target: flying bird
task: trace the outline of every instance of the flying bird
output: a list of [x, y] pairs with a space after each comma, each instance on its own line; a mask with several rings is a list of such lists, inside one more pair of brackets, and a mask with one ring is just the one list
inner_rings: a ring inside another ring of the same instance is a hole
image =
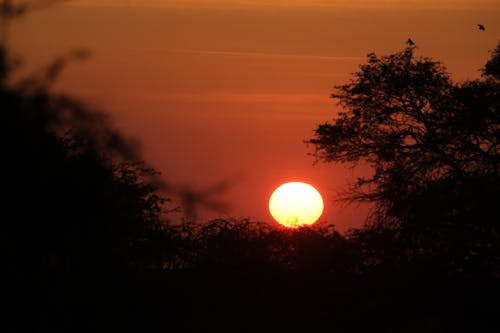
[[484, 31], [485, 29], [484, 25], [480, 24], [478, 24], [478, 26], [479, 30], [480, 30]]
[[413, 46], [415, 44], [413, 40], [410, 38], [408, 38], [407, 43], [409, 46]]

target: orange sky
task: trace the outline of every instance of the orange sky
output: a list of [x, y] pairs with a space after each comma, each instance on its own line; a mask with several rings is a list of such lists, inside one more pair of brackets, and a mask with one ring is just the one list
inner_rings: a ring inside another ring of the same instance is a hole
[[[322, 219], [335, 224], [341, 230], [361, 223], [367, 209], [340, 206], [330, 202], [353, 175], [341, 166], [315, 165], [303, 140], [310, 138], [316, 125], [331, 118], [338, 109], [329, 97], [333, 86], [346, 82], [369, 51], [383, 54], [400, 50], [409, 36], [416, 42], [420, 53], [443, 61], [456, 80], [475, 78], [500, 38], [500, 0], [417, 1], [339, 0], [334, 1], [224, 0], [189, 0], [107, 1], [78, 0], [33, 13], [12, 25], [9, 43], [26, 60], [26, 69], [37, 67], [78, 46], [91, 49], [92, 57], [88, 62], [72, 65], [61, 78], [58, 87], [82, 97], [112, 114], [118, 126], [143, 142], [143, 155], [173, 183], [202, 188], [223, 180], [231, 181], [231, 187], [221, 198], [231, 204], [227, 214], [233, 216], [248, 216], [268, 222], [267, 201], [274, 187], [287, 180], [308, 181], [320, 190], [327, 203]], [[485, 24], [486, 32], [477, 30], [477, 23]]]

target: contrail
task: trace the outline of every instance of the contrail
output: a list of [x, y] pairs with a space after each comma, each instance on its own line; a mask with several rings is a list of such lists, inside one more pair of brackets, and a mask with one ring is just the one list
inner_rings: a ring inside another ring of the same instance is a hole
[[173, 53], [191, 54], [198, 55], [217, 55], [224, 56], [247, 57], [256, 57], [279, 58], [289, 59], [304, 60], [315, 60], [338, 61], [347, 61], [354, 60], [352, 61], [364, 60], [366, 57], [356, 56], [329, 56], [315, 55], [275, 53], [248, 52], [230, 51], [220, 51], [198, 50], [173, 50]]

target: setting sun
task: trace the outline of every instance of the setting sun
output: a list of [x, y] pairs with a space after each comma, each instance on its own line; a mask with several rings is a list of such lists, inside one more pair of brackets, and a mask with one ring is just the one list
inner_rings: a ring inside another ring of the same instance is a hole
[[274, 219], [282, 225], [291, 228], [297, 228], [301, 226], [310, 225], [316, 222], [323, 212], [323, 199], [319, 192], [312, 186], [306, 183], [298, 182], [289, 182], [278, 187], [272, 194], [269, 201], [269, 210]]

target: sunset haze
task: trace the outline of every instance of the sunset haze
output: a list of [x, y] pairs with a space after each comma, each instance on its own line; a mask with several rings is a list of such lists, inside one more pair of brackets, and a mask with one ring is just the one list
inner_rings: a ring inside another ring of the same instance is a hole
[[[161, 172], [166, 181], [177, 186], [188, 186], [202, 190], [221, 182], [229, 183], [228, 190], [217, 197], [229, 207], [222, 211], [203, 211], [202, 217], [226, 216], [247, 217], [272, 223], [267, 204], [270, 194], [280, 183], [303, 180], [317, 188], [325, 200], [325, 211], [320, 219], [334, 224], [341, 230], [362, 224], [368, 208], [341, 205], [332, 201], [358, 173], [339, 165], [314, 164], [313, 148], [303, 142], [311, 138], [317, 125], [331, 119], [341, 109], [330, 96], [335, 86], [346, 83], [371, 52], [381, 55], [403, 50], [409, 37], [416, 43], [416, 53], [442, 61], [455, 81], [478, 78], [500, 35], [500, 1], [474, 1], [376, 1], [217, 1], [110, 1], [67, 1], [32, 13], [10, 25], [8, 44], [25, 60], [21, 72], [27, 73], [39, 69], [56, 57], [78, 48], [87, 48], [91, 53], [91, 59], [70, 65], [56, 85], [56, 89], [74, 94], [93, 106], [107, 111], [121, 131], [141, 141], [144, 159]], [[479, 23], [487, 27], [483, 32], [478, 29]]]

